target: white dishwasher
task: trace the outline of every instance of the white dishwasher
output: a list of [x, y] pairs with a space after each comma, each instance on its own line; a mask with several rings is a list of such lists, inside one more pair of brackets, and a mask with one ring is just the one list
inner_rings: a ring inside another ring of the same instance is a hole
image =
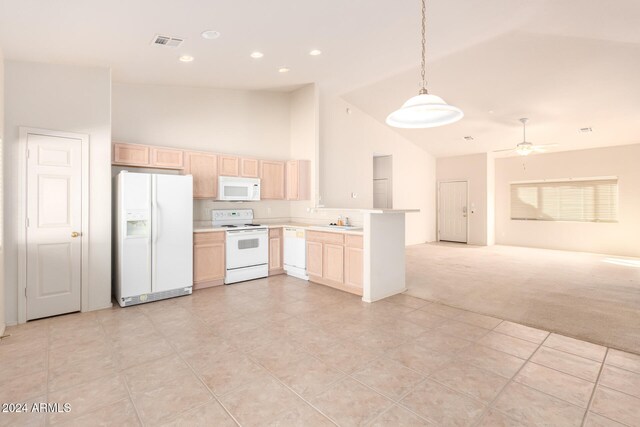
[[308, 281], [308, 277], [306, 273], [306, 248], [305, 229], [293, 227], [284, 227], [284, 269], [287, 273], [289, 275], [303, 279]]

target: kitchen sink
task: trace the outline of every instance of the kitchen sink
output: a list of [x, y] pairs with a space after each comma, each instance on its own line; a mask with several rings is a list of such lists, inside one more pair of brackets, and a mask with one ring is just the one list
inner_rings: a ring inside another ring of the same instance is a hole
[[321, 225], [320, 227], [332, 229], [346, 230], [359, 231], [363, 229], [362, 227], [353, 226], [349, 225], [337, 226], [339, 225]]

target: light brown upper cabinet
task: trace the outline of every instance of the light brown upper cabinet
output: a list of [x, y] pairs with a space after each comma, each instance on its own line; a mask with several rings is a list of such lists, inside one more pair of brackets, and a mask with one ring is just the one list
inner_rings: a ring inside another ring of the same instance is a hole
[[310, 160], [292, 160], [286, 162], [286, 200], [309, 200], [311, 196], [310, 191]]
[[261, 160], [260, 165], [261, 191], [261, 199], [270, 199], [285, 200], [285, 162], [281, 161]]
[[259, 161], [256, 159], [244, 158], [240, 158], [240, 176], [250, 178], [259, 178]]
[[180, 169], [184, 169], [184, 152], [181, 150], [158, 147], [152, 147], [151, 152], [151, 166], [157, 168]]
[[151, 151], [149, 146], [133, 144], [119, 143], [113, 143], [113, 158], [112, 163], [114, 164], [131, 166], [148, 167], [151, 165], [150, 151]]
[[218, 171], [220, 176], [240, 176], [240, 160], [237, 156], [222, 155], [218, 155], [218, 159], [219, 165]]
[[216, 155], [207, 153], [189, 152], [185, 152], [185, 165], [184, 174], [191, 174], [193, 177], [193, 197], [199, 199], [215, 198], [217, 195], [217, 184], [218, 178], [217, 168], [218, 164]]

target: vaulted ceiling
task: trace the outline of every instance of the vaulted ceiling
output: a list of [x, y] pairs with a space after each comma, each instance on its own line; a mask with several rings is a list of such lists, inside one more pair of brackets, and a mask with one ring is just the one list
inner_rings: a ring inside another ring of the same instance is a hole
[[[419, 48], [419, 0], [233, 0], [146, 0], [126, 1], [68, 0], [0, 0], [0, 44], [7, 59], [112, 67], [114, 81], [122, 82], [278, 90], [287, 90], [314, 81], [324, 90], [339, 95], [380, 121], [417, 91]], [[456, 124], [436, 129], [400, 132], [406, 137], [438, 156], [463, 154], [511, 147], [521, 140], [518, 117], [531, 118], [530, 139], [535, 143], [559, 143], [558, 150], [640, 142], [634, 126], [640, 116], [640, 2], [633, 0], [602, 1], [598, 0], [428, 0], [428, 74], [431, 92], [466, 111], [464, 120]], [[152, 46], [150, 42], [155, 33], [185, 38], [185, 42], [177, 49]], [[200, 32], [210, 29], [220, 31], [221, 37], [215, 40], [201, 39]], [[180, 63], [177, 58], [185, 53], [196, 58], [192, 63]], [[258, 50], [266, 55], [259, 60], [251, 59], [249, 53]], [[589, 126], [595, 130], [590, 134], [579, 134], [576, 129]], [[322, 49], [322, 55], [313, 57], [308, 55], [310, 49]], [[292, 69], [288, 74], [276, 72], [281, 65]], [[466, 135], [475, 137], [473, 142], [463, 141]]]

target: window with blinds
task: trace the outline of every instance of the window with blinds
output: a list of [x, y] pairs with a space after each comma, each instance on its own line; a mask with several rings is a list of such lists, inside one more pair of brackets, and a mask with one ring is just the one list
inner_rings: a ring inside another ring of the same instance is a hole
[[571, 221], [596, 222], [616, 222], [618, 213], [618, 178], [607, 178], [605, 179], [576, 179], [560, 181], [548, 181], [517, 183], [511, 183], [511, 220]]

